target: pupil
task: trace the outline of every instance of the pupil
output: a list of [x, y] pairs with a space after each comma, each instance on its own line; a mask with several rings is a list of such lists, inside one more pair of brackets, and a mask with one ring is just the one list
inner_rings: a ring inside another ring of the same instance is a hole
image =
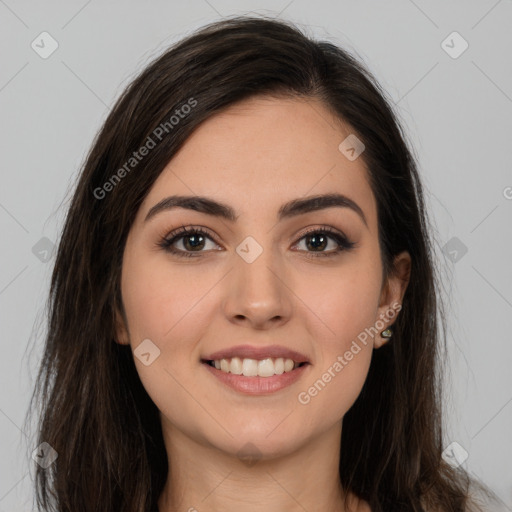
[[190, 243], [190, 240], [193, 239], [199, 239], [197, 238], [203, 239], [203, 236], [199, 234], [192, 234], [194, 235], [189, 235], [184, 239], [188, 241], [185, 245], [191, 246], [186, 248], [196, 248], [200, 247], [200, 244], [205, 242], [196, 240], [195, 242]]
[[325, 246], [325, 242], [326, 238], [325, 236], [316, 234], [317, 235], [312, 235], [308, 237], [310, 241], [311, 240], [318, 239], [319, 237], [323, 241], [318, 244], [318, 243], [309, 244], [307, 245], [311, 245], [315, 248], [324, 248]]

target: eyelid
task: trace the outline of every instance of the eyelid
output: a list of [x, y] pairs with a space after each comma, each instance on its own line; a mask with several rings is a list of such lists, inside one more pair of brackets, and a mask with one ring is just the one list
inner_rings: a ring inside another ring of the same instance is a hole
[[217, 239], [216, 235], [210, 230], [202, 226], [190, 225], [188, 226], [182, 225], [168, 232], [164, 235], [160, 237], [160, 240], [158, 244], [160, 246], [164, 244], [178, 240], [190, 234], [202, 234], [209, 238], [213, 241], [218, 245], [222, 245]]
[[303, 229], [293, 236], [297, 241], [301, 239], [309, 234], [319, 232], [327, 233], [331, 235], [337, 235], [346, 239], [349, 240], [349, 237], [341, 230], [328, 225], [313, 225]]
[[323, 233], [327, 235], [327, 237], [333, 239], [339, 247], [333, 251], [321, 251], [316, 253], [313, 251], [301, 251], [306, 253], [307, 256], [317, 257], [318, 256], [334, 256], [357, 247], [356, 241], [355, 243], [341, 230], [328, 225], [319, 225], [308, 228], [293, 238], [297, 239], [293, 247], [297, 245], [306, 237], [311, 234], [319, 233]]
[[[328, 238], [334, 240], [338, 247], [334, 250], [317, 252], [313, 251], [297, 251], [304, 252], [309, 257], [325, 257], [338, 255], [355, 247], [357, 244], [351, 241], [347, 235], [342, 231], [329, 225], [315, 225], [307, 228], [294, 236], [295, 241], [292, 247], [296, 247], [304, 238], [311, 234], [320, 233], [326, 234]], [[172, 247], [175, 242], [185, 237], [189, 234], [201, 234], [212, 240], [216, 245], [223, 246], [218, 241], [216, 235], [211, 232], [208, 228], [193, 225], [189, 226], [182, 225], [178, 228], [172, 230], [159, 239], [157, 246], [176, 256], [196, 257], [211, 253], [213, 250], [203, 251], [186, 251], [175, 249]]]

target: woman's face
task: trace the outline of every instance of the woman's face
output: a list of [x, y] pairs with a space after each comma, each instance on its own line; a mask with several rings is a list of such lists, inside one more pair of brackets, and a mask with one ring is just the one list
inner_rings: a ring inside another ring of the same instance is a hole
[[[262, 458], [290, 453], [331, 429], [341, 428], [341, 420], [358, 396], [368, 372], [373, 350], [384, 342], [378, 333], [394, 322], [407, 282], [398, 278], [383, 282], [378, 236], [376, 205], [363, 160], [351, 148], [350, 129], [343, 129], [318, 100], [260, 98], [249, 99], [207, 120], [197, 129], [160, 175], [137, 213], [125, 247], [121, 287], [127, 325], [119, 321], [118, 342], [131, 345], [139, 378], [161, 413], [163, 431], [176, 431], [199, 443], [235, 455], [251, 444]], [[187, 208], [160, 203], [171, 196], [202, 197], [225, 206], [202, 208], [198, 199]], [[308, 198], [330, 194], [346, 196], [346, 203], [307, 202]], [[308, 363], [290, 371], [285, 359]], [[219, 370], [203, 361], [226, 358]], [[408, 256], [405, 252], [400, 261], [406, 276]], [[191, 233], [176, 233], [184, 225]], [[228, 208], [234, 216], [220, 215]], [[197, 227], [206, 233], [194, 233]]]

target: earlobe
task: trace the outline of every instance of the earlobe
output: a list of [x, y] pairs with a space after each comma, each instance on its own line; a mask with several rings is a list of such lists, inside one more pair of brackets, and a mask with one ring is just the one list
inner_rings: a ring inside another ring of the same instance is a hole
[[379, 348], [391, 339], [393, 334], [393, 330], [392, 326], [395, 322], [403, 303], [403, 298], [410, 280], [411, 266], [411, 258], [409, 252], [405, 251], [395, 257], [394, 262], [394, 267], [387, 279], [382, 288], [378, 311], [378, 316], [375, 323], [383, 327], [375, 337], [374, 348]]

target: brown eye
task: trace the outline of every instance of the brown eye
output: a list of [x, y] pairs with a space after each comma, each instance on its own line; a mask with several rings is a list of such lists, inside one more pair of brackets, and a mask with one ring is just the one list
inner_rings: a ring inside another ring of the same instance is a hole
[[[300, 241], [304, 239], [308, 254], [308, 257], [318, 257], [316, 256], [326, 257], [338, 255], [341, 252], [352, 249], [355, 245], [355, 243], [348, 240], [346, 236], [328, 227], [322, 228], [315, 228], [309, 231], [300, 238]], [[329, 240], [333, 240], [335, 245], [333, 250], [325, 251], [325, 248], [329, 245]]]
[[[207, 240], [214, 241], [208, 233], [202, 229], [198, 228], [189, 229], [183, 226], [180, 230], [174, 232], [162, 239], [158, 245], [167, 251], [178, 256], [191, 257], [200, 256], [205, 246]], [[174, 247], [177, 242], [181, 242], [183, 249]]]

